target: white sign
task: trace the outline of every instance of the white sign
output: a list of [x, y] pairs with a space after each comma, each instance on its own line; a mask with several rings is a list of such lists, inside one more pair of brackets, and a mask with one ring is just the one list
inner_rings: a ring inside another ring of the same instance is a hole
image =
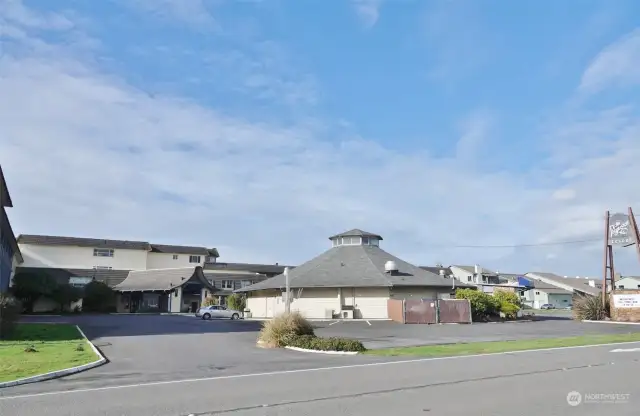
[[640, 294], [614, 294], [613, 299], [614, 307], [621, 308], [640, 308]]

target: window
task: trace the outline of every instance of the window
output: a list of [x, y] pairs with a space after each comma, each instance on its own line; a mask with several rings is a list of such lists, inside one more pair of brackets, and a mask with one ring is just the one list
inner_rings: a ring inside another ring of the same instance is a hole
[[470, 276], [467, 277], [469, 283], [470, 282], [472, 281], [472, 277]]
[[189, 263], [200, 263], [201, 259], [201, 256], [197, 255], [192, 255], [190, 256], [189, 257]]
[[538, 291], [536, 291], [536, 295], [540, 295], [540, 292]]
[[176, 254], [173, 255], [173, 260], [177, 260], [178, 259], [178, 255]]
[[231, 280], [223, 280], [222, 283], [222, 289], [233, 289], [233, 281]]
[[114, 257], [114, 250], [112, 249], [101, 249], [95, 248], [93, 252], [93, 255], [99, 257]]
[[93, 266], [93, 269], [96, 270], [112, 270], [112, 267], [110, 266]]
[[625, 288], [624, 285], [619, 285], [619, 289], [624, 289]]
[[249, 286], [253, 284], [253, 282], [248, 280], [245, 280], [241, 281], [241, 288], [243, 288]]

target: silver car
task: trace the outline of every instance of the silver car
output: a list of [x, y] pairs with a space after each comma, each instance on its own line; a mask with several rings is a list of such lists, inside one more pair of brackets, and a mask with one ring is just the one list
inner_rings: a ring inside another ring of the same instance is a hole
[[223, 306], [213, 305], [209, 306], [202, 307], [196, 312], [195, 316], [207, 320], [214, 318], [223, 318], [235, 320], [241, 318], [242, 314], [240, 311], [229, 309]]

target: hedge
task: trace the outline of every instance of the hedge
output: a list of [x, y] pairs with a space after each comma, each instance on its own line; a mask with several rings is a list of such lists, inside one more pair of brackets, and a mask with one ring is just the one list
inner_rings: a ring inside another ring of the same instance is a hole
[[312, 350], [325, 351], [363, 352], [367, 350], [360, 341], [349, 339], [332, 337], [328, 338], [317, 337], [313, 335], [299, 335], [286, 338], [286, 346]]
[[22, 309], [21, 304], [17, 299], [12, 296], [5, 294], [0, 294], [0, 339], [3, 339], [9, 336], [14, 329]]

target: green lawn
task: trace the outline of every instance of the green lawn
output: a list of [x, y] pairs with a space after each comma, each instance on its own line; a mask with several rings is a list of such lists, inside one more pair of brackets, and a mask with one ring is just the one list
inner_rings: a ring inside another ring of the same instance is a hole
[[636, 333], [599, 335], [589, 335], [572, 337], [507, 341], [485, 342], [451, 344], [396, 348], [369, 350], [366, 354], [382, 356], [399, 356], [403, 355], [410, 356], [435, 357], [456, 356], [508, 352], [563, 347], [608, 344], [622, 342], [640, 341], [640, 332]]
[[[74, 325], [60, 324], [19, 324], [11, 335], [9, 339], [0, 340], [0, 382], [10, 381], [77, 366], [95, 361], [100, 358], [95, 354], [87, 341], [78, 331]], [[24, 350], [32, 346], [37, 351], [28, 353]], [[83, 351], [78, 351], [79, 346], [83, 346]]]

